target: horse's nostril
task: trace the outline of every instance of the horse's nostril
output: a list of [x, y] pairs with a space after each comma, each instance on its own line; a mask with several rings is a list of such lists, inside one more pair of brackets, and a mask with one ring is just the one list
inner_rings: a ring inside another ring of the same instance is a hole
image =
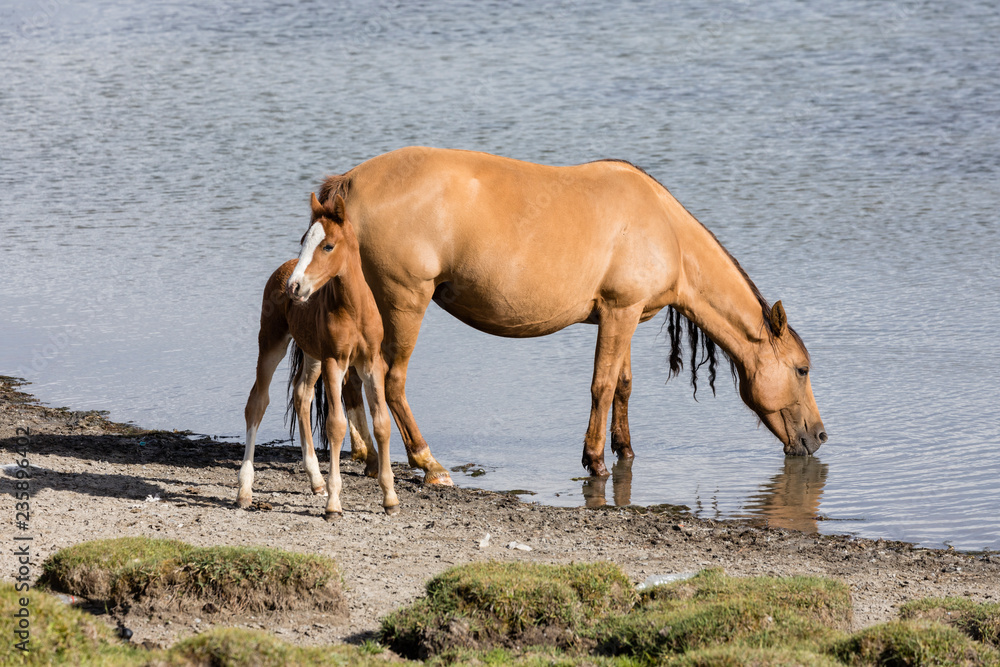
[[825, 443], [828, 439], [828, 437], [825, 431], [821, 431], [817, 436], [820, 442], [821, 443]]

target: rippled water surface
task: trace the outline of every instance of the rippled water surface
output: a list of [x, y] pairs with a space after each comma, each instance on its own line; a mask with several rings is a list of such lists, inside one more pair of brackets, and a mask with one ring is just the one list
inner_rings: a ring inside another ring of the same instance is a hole
[[[294, 254], [307, 221], [307, 196], [322, 177], [399, 146], [418, 144], [476, 149], [556, 165], [617, 156], [645, 167], [717, 234], [771, 300], [781, 299], [814, 358], [813, 387], [831, 439], [812, 459], [789, 459], [724, 381], [716, 399], [667, 378], [662, 316], [640, 326], [633, 343], [634, 389], [630, 412], [636, 461], [605, 484], [578, 479], [596, 328], [582, 325], [539, 340], [505, 340], [476, 332], [431, 306], [410, 368], [408, 394], [415, 414], [438, 459], [450, 467], [474, 462], [486, 475], [453, 474], [459, 484], [534, 491], [542, 504], [684, 503], [706, 516], [763, 516], [780, 525], [975, 549], [1000, 547], [998, 390], [1000, 150], [1000, 15], [993, 3], [843, 2], [829, 6], [798, 3], [571, 2], [512, 7], [505, 3], [268, 3], [254, 1], [213, 3], [37, 2], [0, 8], [0, 373], [27, 377], [42, 400], [76, 409], [109, 409], [115, 419], [241, 439], [242, 409], [253, 378], [259, 296], [265, 277]], [[262, 432], [264, 440], [284, 438], [278, 379]], [[396, 433], [394, 459], [404, 455]]]

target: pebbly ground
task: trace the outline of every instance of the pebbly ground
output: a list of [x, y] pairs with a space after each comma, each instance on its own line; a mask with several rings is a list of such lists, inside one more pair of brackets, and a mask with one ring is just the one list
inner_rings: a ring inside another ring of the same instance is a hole
[[[802, 533], [737, 521], [699, 520], [676, 510], [648, 511], [643, 508], [557, 508], [525, 503], [514, 496], [478, 490], [422, 486], [420, 475], [403, 466], [394, 466], [402, 513], [389, 518], [381, 511], [377, 481], [363, 476], [361, 464], [342, 460], [344, 518], [331, 524], [321, 519], [325, 500], [310, 493], [296, 448], [257, 447], [254, 509], [235, 509], [236, 481], [243, 447], [175, 433], [147, 432], [107, 421], [97, 413], [76, 413], [40, 406], [8, 380], [0, 380], [0, 465], [8, 466], [16, 461], [17, 428], [29, 429], [29, 459], [32, 466], [30, 521], [25, 532], [14, 526], [14, 479], [9, 470], [0, 475], [0, 496], [9, 516], [2, 521], [5, 544], [12, 544], [10, 533], [33, 536], [33, 576], [40, 574], [42, 560], [57, 550], [87, 540], [137, 535], [177, 539], [196, 545], [263, 545], [330, 556], [340, 564], [351, 609], [347, 624], [306, 613], [255, 618], [208, 612], [188, 617], [126, 617], [122, 620], [134, 633], [132, 641], [160, 647], [217, 623], [265, 628], [290, 641], [312, 644], [362, 640], [371, 637], [381, 617], [421, 595], [426, 579], [454, 565], [489, 559], [561, 563], [606, 560], [616, 563], [637, 583], [651, 575], [720, 567], [732, 575], [819, 575], [840, 578], [852, 587], [855, 629], [891, 619], [902, 602], [928, 596], [964, 596], [980, 601], [1000, 601], [1000, 557], [914, 548], [906, 543]], [[16, 571], [10, 549], [4, 548], [4, 578]], [[513, 542], [531, 547], [530, 551], [507, 547]]]

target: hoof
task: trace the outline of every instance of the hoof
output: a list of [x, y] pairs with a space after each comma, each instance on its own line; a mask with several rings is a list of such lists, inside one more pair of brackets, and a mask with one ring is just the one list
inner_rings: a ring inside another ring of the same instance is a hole
[[443, 471], [432, 473], [430, 472], [426, 473], [424, 480], [424, 484], [429, 485], [454, 486], [452, 479], [447, 471], [441, 470]]
[[352, 447], [350, 459], [354, 461], [363, 463], [367, 461], [368, 453], [366, 448], [362, 448], [354, 449]]
[[312, 491], [314, 495], [320, 495], [324, 496], [327, 495], [327, 491], [325, 485], [324, 486], [314, 487]]
[[330, 511], [324, 513], [324, 520], [328, 522], [333, 522], [341, 519], [343, 515], [343, 511], [337, 512], [328, 512]]
[[253, 500], [249, 497], [241, 497], [236, 500], [235, 506], [240, 509], [246, 509], [251, 506]]
[[616, 454], [619, 460], [626, 459], [634, 459], [634, 453], [630, 445], [624, 444], [616, 446], [612, 443], [612, 450], [614, 454]]
[[610, 473], [607, 469], [603, 461], [599, 461], [589, 465], [585, 466], [591, 474], [592, 476], [600, 478], [605, 478], [610, 476]]
[[391, 516], [398, 515], [400, 512], [400, 507], [397, 503], [397, 505], [388, 506], [384, 507], [385, 514]]
[[377, 464], [374, 466], [366, 466], [364, 473], [366, 477], [373, 478], [378, 478], [378, 468]]

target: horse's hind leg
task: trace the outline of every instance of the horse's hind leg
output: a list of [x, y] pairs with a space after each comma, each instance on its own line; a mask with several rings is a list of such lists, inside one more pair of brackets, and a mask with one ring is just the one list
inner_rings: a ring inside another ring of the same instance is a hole
[[628, 347], [625, 351], [621, 369], [618, 378], [612, 405], [611, 443], [612, 451], [621, 459], [633, 459], [634, 455], [630, 442], [630, 435], [628, 419], [628, 403], [632, 388], [632, 377], [630, 359], [630, 342]]
[[253, 462], [256, 436], [258, 428], [269, 402], [269, 386], [275, 370], [283, 357], [289, 341], [289, 337], [286, 332], [267, 332], [262, 323], [262, 329], [258, 338], [259, 350], [255, 382], [251, 390], [245, 409], [245, 416], [247, 432], [244, 457], [239, 471], [237, 505], [242, 508], [248, 507], [252, 501], [252, 485], [254, 477]]
[[340, 494], [342, 483], [339, 467], [339, 454], [347, 428], [347, 421], [341, 401], [344, 376], [347, 369], [347, 362], [331, 358], [323, 360], [323, 374], [328, 404], [326, 427], [328, 439], [331, 444], [330, 471], [327, 481], [328, 498], [324, 518], [329, 521], [336, 519], [343, 513], [340, 501]]
[[394, 487], [394, 478], [391, 468], [389, 444], [391, 428], [389, 418], [389, 411], [385, 400], [384, 387], [385, 365], [379, 356], [373, 365], [372, 371], [365, 379], [365, 391], [369, 405], [378, 448], [377, 457], [377, 469], [378, 481], [383, 494], [383, 507], [386, 514], [396, 514], [399, 510], [399, 502]]
[[351, 444], [352, 460], [366, 462], [365, 474], [370, 477], [376, 477], [378, 473], [379, 458], [369, 430], [364, 408], [362, 391], [363, 383], [355, 368], [350, 368], [344, 386], [343, 395], [348, 421]]
[[[314, 399], [315, 386], [321, 375], [322, 369], [321, 363], [303, 352], [303, 361], [302, 366], [295, 380], [292, 399], [297, 418], [304, 466], [310, 481], [310, 486], [314, 494], [323, 494], [326, 490], [316, 454], [312, 435], [311, 406]], [[339, 445], [335, 446], [331, 444], [331, 456], [336, 456], [339, 451]]]

